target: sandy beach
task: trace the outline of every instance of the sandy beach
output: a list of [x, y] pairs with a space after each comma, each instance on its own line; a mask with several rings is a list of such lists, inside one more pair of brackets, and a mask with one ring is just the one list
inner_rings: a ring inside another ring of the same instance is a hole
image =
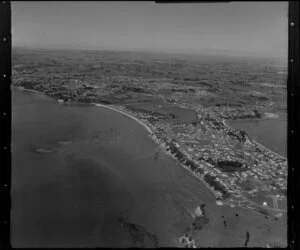
[[[63, 108], [57, 103], [43, 96], [19, 91], [17, 100], [19, 104], [15, 106], [16, 119], [14, 129], [14, 150], [13, 197], [16, 205], [12, 212], [15, 246], [48, 246], [55, 243], [61, 246], [88, 245], [113, 247], [117, 246], [129, 247], [137, 238], [142, 246], [151, 246], [152, 242], [160, 247], [185, 246], [180, 240], [188, 228], [193, 228], [194, 219], [190, 212], [205, 203], [205, 218], [200, 216], [197, 230], [191, 233], [192, 242], [198, 247], [243, 246], [248, 238], [248, 246], [258, 246], [263, 247], [267, 244], [272, 245], [274, 241], [285, 243], [285, 239], [280, 236], [284, 230], [284, 220], [276, 220], [240, 207], [218, 206], [213, 193], [186, 168], [168, 154], [158, 152], [157, 144], [148, 137], [144, 127], [137, 124], [135, 119], [127, 119], [114, 109], [111, 113], [105, 105], [100, 108], [88, 105]], [[58, 150], [42, 154], [31, 150], [23, 150], [29, 148], [46, 148], [54, 145]], [[120, 133], [123, 139], [117, 144], [106, 146], [106, 141], [114, 140]], [[33, 178], [30, 192], [25, 188], [29, 178]], [[43, 129], [38, 129], [31, 124], [43, 124]], [[94, 132], [98, 132], [99, 139], [95, 141]], [[121, 228], [117, 219], [121, 216]], [[134, 135], [129, 131], [134, 127]], [[21, 133], [25, 128], [28, 133]], [[269, 233], [267, 228], [274, 228]], [[151, 241], [147, 243], [147, 236]], [[81, 131], [88, 132], [83, 135]], [[52, 238], [47, 238], [50, 233]], [[248, 231], [250, 236], [246, 237]]]
[[151, 134], [152, 134], [152, 131], [149, 126], [137, 118], [121, 110], [116, 107], [111, 106], [102, 104], [95, 103], [91, 103], [98, 107], [103, 107], [114, 110], [127, 116], [128, 117], [129, 117], [134, 120], [141, 125]]

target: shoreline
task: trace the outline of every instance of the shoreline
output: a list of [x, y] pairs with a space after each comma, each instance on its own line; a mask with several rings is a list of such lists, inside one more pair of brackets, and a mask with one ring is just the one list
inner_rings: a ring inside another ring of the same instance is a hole
[[[135, 117], [130, 114], [127, 113], [114, 106], [110, 105], [108, 105], [97, 103], [89, 103], [91, 104], [98, 107], [104, 107], [110, 109], [111, 109], [120, 113], [128, 117], [129, 117], [137, 122], [141, 125], [142, 125], [152, 136], [153, 132], [149, 126], [142, 121]], [[22, 91], [27, 91], [35, 93], [42, 94], [47, 96], [45, 93], [35, 90], [23, 88], [13, 86], [11, 87]], [[55, 98], [49, 96], [51, 98], [55, 100]]]
[[[101, 107], [105, 107], [116, 111], [128, 117], [129, 117], [137, 122], [141, 125], [152, 135], [154, 134], [150, 127], [145, 123], [139, 119], [132, 115], [123, 111], [116, 107], [111, 105], [107, 105], [98, 103], [91, 103], [92, 105]], [[260, 143], [255, 140], [251, 140], [257, 145], [270, 153], [274, 154], [280, 158], [287, 160], [287, 157], [281, 155], [264, 146]], [[35, 90], [34, 90], [23, 88], [12, 86], [12, 88], [15, 88], [20, 90], [24, 90], [32, 92], [41, 94], [46, 95], [45, 93]], [[223, 120], [223, 124], [230, 129], [236, 130], [235, 129], [229, 125], [228, 124], [224, 118]]]
[[[215, 197], [216, 199], [220, 198], [215, 189], [211, 186], [202, 178], [195, 173], [187, 166], [186, 166], [179, 161], [172, 153], [168, 152], [163, 144], [148, 125], [136, 117], [131, 114], [126, 113], [125, 111], [121, 110], [117, 107], [110, 105], [101, 104], [97, 103], [89, 103], [94, 106], [99, 107], [104, 107], [113, 110], [122, 114], [134, 120], [141, 125], [148, 131], [150, 135], [150, 139], [162, 149], [166, 155], [167, 155], [178, 162], [178, 164], [190, 173], [193, 177], [197, 179], [203, 183], [205, 187], [209, 189]], [[18, 89], [22, 91], [27, 91], [40, 94], [47, 96], [45, 93], [39, 91], [23, 88], [21, 89], [18, 87], [13, 86], [13, 88]], [[59, 101], [50, 96], [47, 97], [51, 98], [57, 101]], [[222, 202], [221, 207], [223, 204]]]
[[[262, 145], [262, 144], [255, 140], [251, 139], [251, 141], [253, 141], [256, 145], [272, 154], [273, 154], [277, 156], [282, 159], [287, 160], [287, 157], [281, 155]], [[225, 119], [223, 119], [223, 123], [227, 128], [231, 129], [236, 130], [236, 129], [227, 124]]]
[[[178, 162], [179, 165], [189, 172], [192, 176], [200, 181], [207, 188], [211, 191], [216, 200], [217, 205], [222, 206], [222, 205], [226, 205], [230, 206], [230, 204], [229, 204], [222, 199], [219, 194], [219, 191], [217, 190], [206, 181], [205, 181], [203, 177], [205, 174], [203, 176], [199, 176], [198, 173], [196, 173], [187, 166], [178, 160], [175, 156], [175, 154], [173, 154], [167, 150], [165, 145], [163, 141], [161, 141], [160, 137], [159, 139], [153, 130], [145, 123], [138, 118], [129, 113], [115, 106], [96, 103], [89, 103], [94, 106], [99, 107], [104, 107], [118, 112], [134, 120], [141, 125], [149, 132], [150, 138], [155, 144], [164, 151], [164, 153]], [[286, 160], [287, 159], [282, 156], [281, 156], [274, 152], [264, 147], [264, 146], [257, 142], [253, 140], [257, 145], [265, 149], [271, 153], [275, 154], [282, 158]], [[38, 91], [24, 88], [20, 90], [24, 90], [40, 94], [47, 96], [45, 93]], [[223, 119], [223, 124], [229, 128], [233, 129], [235, 128], [231, 128]], [[245, 206], [241, 205], [243, 206], [234, 205], [238, 207], [245, 208]], [[187, 155], [187, 159], [190, 160], [194, 161]], [[54, 100], [59, 101], [54, 98], [50, 96], [48, 96]], [[12, 87], [18, 89], [20, 89], [17, 87]], [[218, 201], [220, 201], [220, 204], [218, 204]], [[254, 209], [249, 209], [252, 210]]]
[[130, 114], [127, 113], [114, 106], [102, 104], [96, 103], [90, 103], [93, 104], [95, 106], [100, 107], [104, 107], [118, 112], [128, 117], [129, 117], [134, 120], [141, 125], [142, 125], [152, 136], [153, 132], [150, 128], [149, 126], [139, 119]]
[[17, 89], [21, 91], [27, 91], [31, 92], [45, 95], [45, 93], [35, 90], [29, 89], [22, 87], [11, 86], [12, 88]]

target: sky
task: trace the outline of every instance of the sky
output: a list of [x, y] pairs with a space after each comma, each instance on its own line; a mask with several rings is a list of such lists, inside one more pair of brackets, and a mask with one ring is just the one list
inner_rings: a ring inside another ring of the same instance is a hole
[[13, 46], [18, 46], [40, 48], [60, 48], [83, 49], [118, 50], [188, 53], [215, 53], [259, 56], [287, 57], [288, 35], [288, 2], [248, 2], [214, 3], [156, 4], [152, 1], [138, 2], [46, 2], [42, 1], [30, 2], [12, 2], [12, 32]]

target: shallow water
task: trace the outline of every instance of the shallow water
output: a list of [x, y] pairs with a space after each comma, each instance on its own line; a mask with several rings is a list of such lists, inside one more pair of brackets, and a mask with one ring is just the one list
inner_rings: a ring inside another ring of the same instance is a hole
[[281, 115], [277, 118], [268, 118], [248, 120], [234, 120], [228, 121], [228, 125], [229, 125], [235, 128], [244, 130], [254, 139], [266, 147], [279, 154], [286, 157], [287, 155], [287, 119], [285, 115]]
[[[200, 204], [205, 203], [209, 223], [194, 235], [198, 246], [227, 246], [238, 247], [244, 244], [246, 231], [251, 231], [251, 238], [248, 246], [265, 246], [266, 242], [271, 242], [278, 239], [286, 244], [286, 226], [284, 221], [265, 220], [263, 216], [244, 209], [216, 206], [213, 194], [200, 182], [171, 158], [163, 153], [149, 137], [147, 131], [135, 121], [119, 113], [109, 109], [87, 105], [60, 105], [54, 100], [43, 95], [14, 89], [13, 94], [12, 163], [12, 180], [11, 241], [13, 247], [155, 247], [179, 246], [179, 238], [193, 222], [190, 213]], [[223, 223], [226, 217], [228, 226], [225, 233]], [[265, 229], [274, 228], [271, 232]]]
[[[176, 218], [177, 227], [173, 225], [176, 214], [183, 209], [173, 203], [181, 198], [183, 190], [173, 179], [182, 177], [187, 180], [191, 178], [186, 171], [176, 164], [174, 160], [161, 153], [144, 128], [133, 120], [117, 112], [104, 108], [85, 105], [60, 105], [54, 100], [40, 94], [23, 91], [13, 90], [13, 159], [12, 196], [13, 200], [12, 217], [12, 238], [13, 246], [25, 247], [30, 246], [94, 246], [131, 247], [133, 239], [127, 231], [118, 224], [119, 217], [146, 228], [158, 238], [161, 245], [174, 239], [184, 228], [186, 217]], [[190, 184], [207, 191], [203, 198], [208, 197], [213, 200], [212, 194], [195, 180]]]

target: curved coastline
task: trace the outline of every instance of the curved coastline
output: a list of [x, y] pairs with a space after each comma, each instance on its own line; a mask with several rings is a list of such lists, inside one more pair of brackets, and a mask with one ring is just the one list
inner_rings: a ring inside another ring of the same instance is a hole
[[110, 109], [111, 109], [120, 113], [128, 117], [129, 117], [134, 120], [141, 125], [151, 134], [153, 134], [153, 133], [149, 126], [143, 122], [139, 119], [121, 110], [114, 106], [101, 104], [97, 103], [90, 103], [98, 107], [104, 107]]
[[[122, 110], [114, 106], [96, 103], [89, 103], [97, 107], [104, 107], [118, 112], [134, 120], [145, 128], [150, 135], [151, 135], [151, 139], [162, 148], [164, 149], [160, 141], [155, 140], [152, 136], [154, 135], [154, 133], [150, 127], [145, 123], [136, 117], [130, 114], [129, 114]], [[193, 176], [203, 183], [213, 194], [215, 197], [216, 198], [220, 198], [219, 196], [213, 188], [205, 181], [186, 166], [178, 161], [181, 166], [185, 169]], [[44, 93], [36, 90], [34, 90], [23, 88], [21, 89], [17, 87], [12, 87], [23, 91], [28, 91], [36, 93], [45, 95], [48, 96]], [[166, 154], [177, 161], [176, 157], [172, 154], [168, 152], [165, 151], [165, 155]], [[49, 97], [53, 99], [55, 98]]]
[[[103, 107], [111, 109], [129, 117], [137, 122], [141, 125], [151, 134], [153, 134], [153, 133], [150, 127], [146, 124], [137, 118], [121, 110], [114, 106], [101, 104], [99, 103], [90, 103], [93, 104], [95, 106], [99, 107]], [[18, 89], [22, 91], [23, 90], [31, 92], [45, 95], [45, 93], [38, 91], [30, 89], [22, 88], [22, 89], [13, 86], [12, 88], [14, 88]]]
[[[141, 125], [151, 134], [153, 134], [153, 132], [149, 126], [145, 123], [139, 119], [130, 114], [127, 113], [121, 110], [116, 107], [110, 105], [106, 105], [98, 103], [90, 103], [98, 107], [103, 107], [111, 109], [123, 114], [139, 123]], [[260, 147], [269, 152], [285, 160], [287, 160], [287, 158], [275, 152], [268, 148], [267, 148], [260, 143], [254, 140], [251, 140]], [[24, 88], [20, 90], [24, 90], [45, 95], [44, 93], [39, 91]], [[223, 124], [230, 129], [234, 129], [234, 128], [227, 124], [226, 120], [224, 118], [223, 120]], [[15, 87], [12, 88], [20, 89], [21, 88]]]
[[22, 91], [27, 91], [31, 92], [45, 95], [43, 92], [35, 90], [25, 88], [21, 87], [23, 88], [13, 86], [11, 87]]
[[[104, 107], [118, 112], [134, 120], [141, 125], [147, 130], [151, 136], [151, 138], [157, 145], [163, 149], [165, 149], [165, 147], [161, 144], [163, 144], [155, 135], [154, 131], [145, 123], [136, 117], [131, 114], [127, 113], [119, 108], [111, 105], [108, 105], [96, 103], [89, 103], [97, 107]], [[171, 153], [164, 150], [165, 155], [166, 154], [177, 161], [178, 161], [179, 165], [189, 172], [191, 175], [200, 181], [212, 192], [216, 199], [216, 203], [221, 206], [224, 204], [223, 201], [219, 204], [218, 204], [217, 200], [221, 198], [216, 190], [211, 186], [200, 176], [191, 170], [190, 168], [179, 162], [177, 158]], [[254, 143], [268, 151], [286, 160], [287, 159], [282, 156], [281, 156], [257, 142], [253, 140]], [[24, 88], [23, 90], [45, 95], [45, 93], [39, 91], [27, 89]], [[233, 128], [227, 124], [225, 120], [223, 120], [224, 125], [231, 129], [235, 129]], [[249, 207], [248, 209], [253, 210], [255, 210]], [[247, 208], [244, 206], [239, 206], [242, 207]], [[19, 88], [15, 87], [13, 87], [17, 89]], [[154, 136], [155, 138], [152, 137]], [[249, 202], [252, 203], [254, 202]]]
[[[257, 145], [270, 153], [275, 155], [282, 159], [287, 160], [287, 158], [279, 154], [264, 146], [260, 143], [255, 140], [252, 139], [253, 142]], [[234, 128], [227, 124], [225, 119], [223, 119], [223, 122], [224, 126], [225, 126], [230, 129], [233, 129], [234, 131]]]

